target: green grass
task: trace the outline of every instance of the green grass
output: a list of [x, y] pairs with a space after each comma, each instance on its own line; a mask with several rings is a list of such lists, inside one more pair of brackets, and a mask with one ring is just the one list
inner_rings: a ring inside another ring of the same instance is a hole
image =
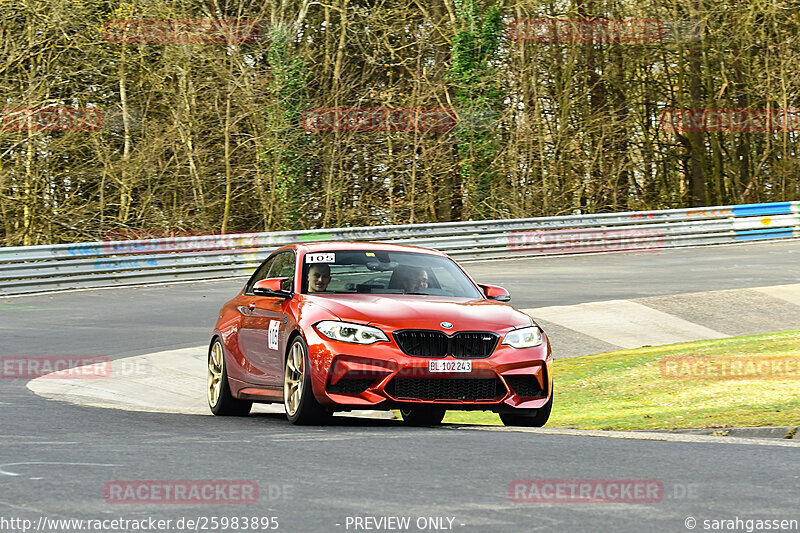
[[[797, 370], [797, 362], [800, 357], [800, 330], [642, 348], [554, 361], [554, 408], [547, 427], [614, 430], [684, 428], [713, 428], [800, 425], [800, 374]], [[677, 378], [663, 375], [660, 361], [666, 357], [717, 358], [742, 358], [745, 362], [779, 358], [793, 361], [794, 369], [789, 376], [766, 376], [755, 378]], [[484, 412], [452, 411], [447, 414], [444, 422], [501, 425], [498, 414]]]

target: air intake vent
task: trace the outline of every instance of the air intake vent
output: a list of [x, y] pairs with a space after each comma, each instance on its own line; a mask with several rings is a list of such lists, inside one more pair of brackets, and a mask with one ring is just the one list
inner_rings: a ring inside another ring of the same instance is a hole
[[529, 375], [512, 375], [510, 376], [504, 376], [504, 378], [514, 393], [521, 397], [528, 397], [537, 398], [546, 397], [546, 393], [540, 388], [539, 383], [535, 376]]
[[328, 384], [327, 389], [328, 392], [336, 394], [361, 394], [372, 385], [376, 378], [366, 378], [350, 379], [344, 378], [339, 380], [336, 384]]
[[507, 392], [506, 388], [498, 378], [482, 379], [434, 379], [404, 378], [396, 377], [385, 386], [385, 393], [396, 399], [404, 399], [452, 401], [486, 401], [497, 400], [503, 397]]

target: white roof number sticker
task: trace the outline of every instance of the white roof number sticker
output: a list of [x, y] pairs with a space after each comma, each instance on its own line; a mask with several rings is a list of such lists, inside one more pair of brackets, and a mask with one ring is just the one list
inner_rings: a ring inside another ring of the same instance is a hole
[[305, 255], [306, 263], [335, 263], [335, 253], [313, 253]]

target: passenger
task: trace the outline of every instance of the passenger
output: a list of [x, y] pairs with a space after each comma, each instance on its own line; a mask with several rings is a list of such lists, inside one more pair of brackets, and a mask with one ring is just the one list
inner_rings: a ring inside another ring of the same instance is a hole
[[428, 275], [426, 270], [421, 267], [409, 267], [405, 273], [405, 276], [402, 281], [403, 288], [405, 289], [406, 293], [411, 293], [420, 292], [428, 287]]
[[308, 292], [325, 292], [331, 280], [330, 266], [326, 264], [318, 263], [310, 266], [308, 270]]

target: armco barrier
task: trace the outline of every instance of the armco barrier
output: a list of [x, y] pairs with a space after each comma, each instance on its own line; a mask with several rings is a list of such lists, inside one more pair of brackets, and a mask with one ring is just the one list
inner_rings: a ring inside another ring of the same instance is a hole
[[44, 246], [0, 248], [0, 296], [68, 289], [221, 278], [247, 275], [273, 250], [287, 243], [346, 240], [367, 240], [399, 243], [439, 249], [462, 261], [541, 255], [662, 249], [674, 247], [800, 237], [800, 202], [773, 203], [650, 211], [500, 220], [325, 229], [318, 230], [180, 237], [160, 239], [65, 244]]

